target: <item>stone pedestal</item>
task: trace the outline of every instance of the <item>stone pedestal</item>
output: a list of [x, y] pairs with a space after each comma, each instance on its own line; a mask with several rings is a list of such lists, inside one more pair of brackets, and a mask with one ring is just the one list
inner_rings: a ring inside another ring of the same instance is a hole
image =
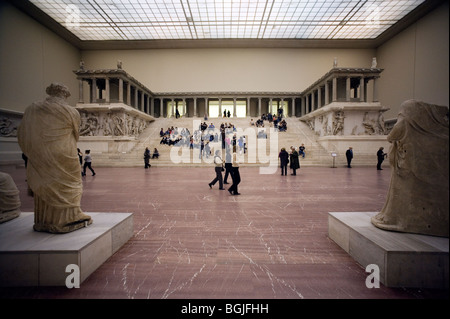
[[449, 238], [387, 231], [377, 228], [371, 222], [371, 217], [375, 216], [378, 212], [345, 212], [339, 213], [331, 212], [328, 219], [329, 225], [329, 237], [334, 241], [364, 268], [368, 265], [373, 264], [378, 265], [380, 272], [380, 282], [388, 287], [426, 288], [449, 289]]
[[0, 286], [6, 287], [21, 286], [66, 286], [66, 279], [72, 272], [66, 272], [66, 266], [73, 264], [78, 266], [80, 271], [80, 284], [130, 239], [133, 234], [133, 215], [129, 213], [88, 213], [94, 219], [94, 223], [85, 228], [80, 229], [70, 233], [62, 234], [55, 234], [33, 231], [34, 213], [22, 213], [19, 217], [6, 223], [0, 225]]

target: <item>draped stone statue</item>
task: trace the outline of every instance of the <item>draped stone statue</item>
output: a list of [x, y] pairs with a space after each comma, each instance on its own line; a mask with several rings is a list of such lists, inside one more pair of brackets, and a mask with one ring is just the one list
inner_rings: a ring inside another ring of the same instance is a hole
[[0, 171], [0, 224], [13, 219], [19, 216], [21, 212], [20, 209], [21, 204], [19, 195], [19, 191], [11, 176], [8, 174]]
[[92, 223], [91, 217], [83, 213], [80, 207], [82, 192], [81, 170], [77, 153], [77, 143], [79, 136], [80, 116], [77, 110], [69, 105], [66, 100], [70, 95], [68, 88], [61, 84], [53, 83], [45, 90], [49, 96], [43, 101], [34, 103], [27, 107], [18, 130], [18, 142], [24, 154], [28, 157], [27, 172], [28, 183], [34, 194], [34, 211], [35, 217], [34, 230], [55, 233], [65, 233], [73, 231]]
[[397, 122], [387, 137], [391, 145], [388, 158], [392, 169], [390, 185], [386, 201], [380, 213], [371, 218], [372, 223], [379, 228], [394, 231], [449, 237], [449, 128], [448, 107], [429, 104], [413, 100], [407, 100], [401, 106]]

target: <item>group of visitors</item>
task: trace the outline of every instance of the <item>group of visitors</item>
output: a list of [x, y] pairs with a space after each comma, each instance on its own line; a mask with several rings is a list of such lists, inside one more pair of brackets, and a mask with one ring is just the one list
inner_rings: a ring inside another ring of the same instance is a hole
[[288, 131], [287, 130], [287, 124], [286, 120], [282, 118], [283, 110], [280, 108], [278, 112], [278, 115], [269, 113], [270, 114], [262, 114], [261, 117], [254, 122], [252, 118], [250, 124], [255, 126], [258, 127], [265, 127], [264, 121], [268, 121], [270, 127], [274, 127], [276, 129], [280, 132]]
[[145, 169], [147, 169], [152, 166], [151, 165], [149, 162], [150, 160], [150, 151], [147, 146], [144, 152], [144, 157]]
[[152, 156], [148, 147], [147, 146], [144, 152], [144, 168], [147, 169], [150, 167], [151, 167], [150, 160], [150, 158], [155, 159], [155, 158], [158, 159], [159, 157], [159, 151], [155, 147]]
[[[384, 152], [384, 147], [380, 147], [377, 152], [376, 154], [377, 158], [377, 166], [376, 164], [377, 170], [383, 170], [381, 167], [382, 164], [384, 160], [387, 156], [387, 153]], [[349, 147], [346, 152], [347, 166], [348, 168], [352, 168], [351, 163], [353, 159], [353, 147]]]
[[[228, 192], [232, 195], [241, 195], [238, 191], [238, 185], [240, 184], [241, 180], [239, 169], [239, 164], [236, 157], [236, 152], [233, 152], [230, 150], [235, 149], [228, 145], [225, 151], [225, 160], [222, 159], [220, 150], [216, 150], [214, 157], [215, 171], [216, 177], [207, 185], [211, 188], [219, 181], [219, 190], [225, 190], [223, 184], [229, 184], [227, 180], [230, 175], [232, 181], [232, 185], [228, 188]], [[222, 174], [225, 170], [225, 175], [223, 178]]]
[[296, 169], [300, 169], [299, 154], [296, 149], [295, 147], [291, 146], [290, 149], [290, 153], [288, 153], [284, 147], [283, 147], [279, 153], [279, 158], [281, 171], [281, 175], [287, 176], [287, 169], [288, 163], [291, 170], [292, 168], [292, 172], [291, 175], [296, 176]]
[[[169, 128], [165, 131], [161, 127], [160, 134], [161, 139], [160, 144], [171, 146], [189, 147], [191, 149], [200, 149], [199, 159], [204, 156], [208, 159], [211, 154], [211, 148], [209, 143], [222, 143], [222, 149], [225, 149], [226, 145], [232, 144], [232, 146], [238, 146], [238, 150], [241, 154], [246, 152], [246, 137], [244, 136], [237, 137], [237, 128], [231, 123], [221, 123], [218, 130], [212, 121], [209, 125], [205, 121], [200, 124], [198, 129], [193, 132], [193, 134], [186, 128], [181, 129], [174, 127]], [[232, 133], [233, 137], [229, 137]]]

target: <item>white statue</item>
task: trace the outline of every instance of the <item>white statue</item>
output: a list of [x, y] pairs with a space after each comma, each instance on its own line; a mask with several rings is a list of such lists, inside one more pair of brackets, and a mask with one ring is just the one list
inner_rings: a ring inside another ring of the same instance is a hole
[[377, 68], [377, 62], [376, 57], [373, 57], [372, 62], [371, 68]]
[[387, 199], [380, 213], [372, 218], [372, 223], [379, 228], [394, 231], [449, 237], [449, 132], [448, 107], [428, 104], [421, 102], [410, 100], [402, 103], [397, 122], [387, 137], [388, 141], [392, 144], [388, 157], [392, 170], [391, 180]]
[[0, 171], [0, 224], [13, 219], [19, 216], [21, 212], [20, 209], [21, 204], [19, 195], [19, 191], [11, 176], [8, 174]]
[[35, 219], [34, 230], [55, 233], [65, 233], [73, 231], [92, 223], [91, 217], [83, 213], [80, 207], [82, 192], [81, 170], [78, 158], [77, 143], [79, 136], [80, 116], [77, 110], [69, 105], [65, 100], [71, 95], [66, 86], [53, 82], [45, 91], [49, 95], [44, 101], [34, 103], [26, 108], [20, 125], [18, 129], [18, 142], [24, 154], [28, 157], [27, 168], [27, 181], [34, 194], [34, 207]]
[[333, 68], [337, 68], [338, 64], [337, 57], [335, 57], [333, 63]]

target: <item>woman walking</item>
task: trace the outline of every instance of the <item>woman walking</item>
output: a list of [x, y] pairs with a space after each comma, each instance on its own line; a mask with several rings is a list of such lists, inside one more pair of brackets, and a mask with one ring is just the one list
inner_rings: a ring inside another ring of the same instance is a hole
[[296, 176], [296, 170], [300, 168], [299, 159], [299, 155], [295, 148], [291, 146], [290, 161], [290, 167], [293, 171], [294, 172], [290, 175]]

